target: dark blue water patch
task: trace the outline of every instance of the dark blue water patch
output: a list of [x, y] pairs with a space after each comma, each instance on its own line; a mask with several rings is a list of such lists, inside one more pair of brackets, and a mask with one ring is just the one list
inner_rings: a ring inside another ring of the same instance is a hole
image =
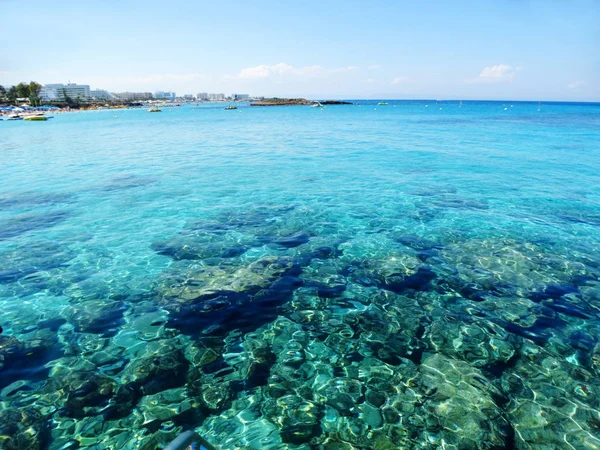
[[34, 273], [38, 270], [34, 269], [36, 268], [31, 267], [27, 268], [17, 268], [2, 270], [0, 270], [0, 284], [12, 283], [24, 277]]
[[35, 242], [30, 244], [22, 246], [0, 253], [0, 284], [12, 283], [38, 272], [47, 271], [66, 266], [66, 264], [77, 255], [65, 247], [52, 242]]
[[593, 313], [587, 311], [582, 307], [585, 305], [577, 306], [568, 301], [564, 299], [554, 299], [552, 300], [544, 301], [542, 304], [546, 307], [551, 309], [556, 312], [564, 314], [568, 316], [584, 319], [590, 319], [594, 317]]
[[477, 302], [481, 302], [486, 301], [488, 297], [501, 296], [504, 294], [501, 291], [494, 288], [490, 289], [482, 289], [482, 287], [474, 283], [465, 283], [459, 280], [458, 285], [454, 284], [453, 286], [460, 295], [464, 298]]
[[412, 248], [416, 250], [426, 251], [435, 250], [439, 250], [443, 249], [443, 245], [435, 241], [412, 234], [401, 234], [399, 235], [394, 235], [393, 237], [395, 241], [400, 243], [405, 246]]
[[106, 337], [111, 337], [117, 334], [120, 327], [124, 324], [123, 315], [127, 308], [124, 304], [117, 304], [117, 305], [91, 313], [87, 313], [83, 310], [74, 316], [73, 321], [74, 328], [76, 332], [91, 333], [97, 334]]
[[[208, 258], [234, 258], [242, 255], [252, 247], [245, 245], [234, 243], [229, 245], [225, 242], [209, 242], [205, 240], [196, 240], [192, 237], [180, 239], [174, 239], [164, 242], [155, 242], [151, 244], [151, 249], [158, 254], [169, 257], [176, 261], [185, 260], [200, 260]], [[219, 238], [216, 235], [215, 240]]]
[[294, 210], [299, 206], [296, 204], [283, 205], [260, 205], [244, 210], [227, 210], [217, 214], [216, 218], [212, 220], [200, 220], [190, 224], [189, 228], [193, 230], [200, 229], [206, 229], [207, 231], [211, 229], [222, 230], [236, 230], [240, 231], [247, 230], [253, 230], [263, 228], [279, 218], [285, 216]]
[[431, 187], [423, 188], [412, 190], [407, 193], [409, 195], [421, 197], [433, 197], [442, 195], [447, 194], [454, 194], [458, 191], [454, 187], [442, 186], [437, 187]]
[[418, 205], [417, 209], [407, 212], [405, 215], [415, 221], [423, 223], [428, 223], [440, 218], [443, 214], [441, 208], [434, 208], [424, 205]]
[[4, 240], [16, 237], [29, 232], [52, 227], [64, 221], [70, 217], [70, 212], [64, 211], [53, 211], [53, 212], [34, 214], [26, 214], [13, 217], [0, 223], [0, 240]]
[[210, 292], [189, 302], [180, 302], [173, 300], [163, 306], [171, 314], [167, 326], [179, 329], [182, 333], [194, 336], [223, 336], [235, 329], [245, 332], [253, 331], [278, 317], [280, 308], [290, 299], [293, 292], [304, 283], [300, 277], [301, 268], [295, 265], [286, 271], [266, 289], [249, 286], [242, 292], [223, 290]]
[[114, 178], [102, 187], [101, 186], [101, 190], [109, 192], [115, 191], [126, 190], [146, 186], [153, 184], [157, 182], [157, 178], [147, 177], [142, 177], [134, 175], [126, 175]]
[[0, 194], [0, 209], [8, 209], [12, 208], [19, 209], [32, 207], [51, 206], [59, 204], [72, 203], [74, 200], [74, 195], [65, 193], [47, 193], [25, 192], [24, 193], [10, 194]]
[[309, 235], [305, 233], [298, 233], [293, 235], [287, 236], [267, 236], [259, 238], [260, 241], [265, 244], [270, 244], [281, 247], [286, 248], [294, 248], [304, 244], [308, 243], [310, 239]]
[[513, 323], [508, 322], [501, 319], [494, 319], [495, 322], [509, 332], [530, 340], [537, 344], [542, 346], [546, 344], [553, 335], [549, 330], [558, 328], [562, 328], [566, 323], [559, 318], [554, 316], [551, 311], [548, 317], [538, 317], [532, 326], [528, 327], [522, 327]]
[[483, 201], [474, 200], [455, 197], [438, 197], [432, 200], [432, 204], [438, 207], [445, 208], [459, 209], [472, 210], [486, 210], [490, 208], [487, 203]]
[[309, 293], [314, 293], [318, 296], [322, 298], [334, 298], [342, 296], [346, 289], [346, 284], [336, 284], [332, 286], [328, 285], [328, 284], [316, 281], [307, 281], [303, 283], [303, 285]]
[[436, 279], [437, 275], [428, 267], [421, 267], [414, 273], [410, 275], [402, 274], [390, 274], [384, 277], [379, 276], [359, 266], [355, 265], [344, 270], [343, 273], [348, 273], [353, 281], [366, 287], [373, 286], [396, 293], [401, 294], [409, 293], [417, 291], [425, 291], [429, 290], [432, 281]]
[[48, 319], [42, 320], [38, 322], [37, 327], [40, 329], [48, 328], [49, 330], [53, 332], [57, 332], [59, 328], [67, 322], [66, 319], [62, 318], [50, 318]]
[[590, 335], [590, 334], [577, 330], [570, 334], [568, 341], [570, 345], [574, 348], [582, 351], [586, 353], [592, 352], [594, 348], [598, 341], [598, 337]]
[[20, 341], [13, 336], [0, 335], [0, 389], [18, 380], [40, 381], [47, 379], [50, 368], [46, 367], [47, 363], [63, 356], [62, 348], [57, 344], [57, 336], [52, 333], [46, 333], [44, 339], [33, 341]]
[[519, 326], [509, 322], [501, 322], [500, 325], [502, 325], [505, 330], [509, 332], [530, 340], [539, 345], [545, 345], [551, 337], [551, 334], [545, 330], [535, 327], [536, 326], [527, 328]]
[[310, 253], [311, 259], [317, 259], [321, 260], [332, 259], [340, 257], [343, 255], [343, 251], [337, 246], [325, 246], [319, 247]]
[[545, 287], [544, 291], [537, 292], [533, 292], [528, 295], [528, 298], [536, 302], [540, 302], [544, 300], [553, 299], [559, 299], [566, 295], [571, 294], [579, 294], [578, 288], [572, 284], [553, 284]]
[[555, 217], [565, 222], [579, 224], [583, 224], [595, 226], [600, 226], [600, 215], [596, 214], [595, 215], [589, 214], [590, 215], [578, 214], [579, 215], [571, 214], [559, 214]]
[[278, 314], [277, 307], [284, 304], [288, 299], [290, 292], [267, 291], [251, 295], [229, 291], [222, 291], [214, 294], [215, 297], [202, 302], [178, 307], [176, 311], [170, 311], [170, 318], [166, 326], [176, 328], [185, 334], [193, 336], [211, 335], [216, 336], [224, 336], [233, 330], [240, 330], [244, 332], [252, 331], [276, 318]]

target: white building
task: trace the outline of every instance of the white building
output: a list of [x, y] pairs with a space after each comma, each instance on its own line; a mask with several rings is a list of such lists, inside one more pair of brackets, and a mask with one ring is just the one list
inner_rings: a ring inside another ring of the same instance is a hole
[[208, 99], [208, 93], [204, 92], [202, 93], [198, 93], [197, 96], [197, 100], [200, 101], [207, 101]]
[[225, 94], [223, 93], [212, 93], [208, 94], [208, 99], [211, 101], [224, 101], [225, 99]]
[[158, 91], [154, 93], [154, 97], [155, 99], [168, 100], [175, 100], [176, 96], [175, 92]]
[[92, 99], [97, 100], [109, 100], [113, 99], [113, 97], [108, 91], [99, 89], [97, 90], [91, 90], [90, 93]]
[[117, 99], [123, 101], [145, 100], [149, 100], [153, 99], [152, 93], [148, 92], [124, 92], [120, 93], [111, 93]]
[[70, 98], [75, 100], [77, 99], [86, 101], [91, 99], [90, 85], [78, 85], [74, 83], [70, 83], [66, 85], [62, 84], [45, 84], [40, 91], [40, 96], [42, 100], [49, 101], [56, 100], [61, 101], [65, 101], [65, 95]]
[[54, 87], [52, 87], [56, 85], [44, 85], [40, 90], [39, 97], [44, 101], [52, 101], [60, 99], [58, 98], [58, 89]]

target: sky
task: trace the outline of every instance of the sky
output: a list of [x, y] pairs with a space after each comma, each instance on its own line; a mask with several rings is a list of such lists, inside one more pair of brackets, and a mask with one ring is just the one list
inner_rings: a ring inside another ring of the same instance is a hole
[[105, 0], [101, 2], [76, 1], [0, 0], [0, 84], [9, 85], [32, 80], [42, 83], [78, 83], [113, 92], [130, 91], [176, 91], [178, 95], [205, 92], [242, 93], [265, 96], [327, 98], [465, 99], [600, 101], [600, 0], [529, 0], [415, 1], [395, 0], [209, 1]]

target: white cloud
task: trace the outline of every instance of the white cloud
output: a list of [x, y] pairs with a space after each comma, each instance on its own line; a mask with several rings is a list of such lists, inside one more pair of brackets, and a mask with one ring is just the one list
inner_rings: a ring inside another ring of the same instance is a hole
[[405, 76], [398, 76], [400, 77], [395, 77], [391, 82], [392, 85], [396, 85], [408, 82], [409, 80], [409, 78]]
[[275, 76], [283, 77], [289, 75], [325, 75], [329, 74], [349, 72], [358, 70], [359, 66], [351, 66], [331, 68], [324, 68], [318, 65], [308, 66], [298, 68], [286, 63], [282, 62], [274, 65], [268, 65], [264, 64], [252, 67], [242, 69], [237, 75], [226, 75], [225, 78], [234, 79], [243, 79], [252, 80], [269, 78]]
[[585, 83], [585, 81], [581, 80], [579, 80], [569, 84], [568, 87], [570, 89], [575, 89], [584, 85]]
[[374, 83], [376, 80], [373, 78], [369, 78], [361, 81], [364, 83]]
[[361, 68], [358, 66], [348, 66], [344, 67], [340, 67], [336, 68], [325, 69], [323, 70], [327, 73], [332, 73], [349, 72], [357, 70]]
[[514, 68], [512, 66], [503, 64], [498, 65], [490, 66], [483, 69], [479, 75], [479, 78], [474, 81], [496, 82], [507, 81], [512, 81], [515, 76], [522, 68], [520, 65]]
[[253, 67], [243, 69], [235, 78], [246, 79], [251, 79], [264, 78], [268, 77], [272, 75], [281, 75], [294, 69], [291, 65], [282, 62], [278, 64], [274, 65], [260, 65]]
[[374, 65], [369, 65], [367, 68], [370, 70], [380, 69], [382, 66], [378, 64]]

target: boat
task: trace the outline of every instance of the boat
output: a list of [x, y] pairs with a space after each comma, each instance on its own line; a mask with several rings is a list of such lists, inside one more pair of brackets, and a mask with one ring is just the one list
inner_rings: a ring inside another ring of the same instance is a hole
[[148, 109], [147, 112], [161, 112], [162, 110], [160, 108], [154, 107], [152, 107]]
[[48, 118], [44, 115], [43, 114], [41, 115], [37, 114], [39, 115], [30, 115], [23, 118], [23, 120], [30, 121], [46, 121], [47, 119]]
[[388, 105], [388, 103], [383, 101], [382, 101], [377, 104], [379, 105]]
[[325, 106], [322, 104], [318, 101], [314, 102], [311, 106], [311, 107], [316, 108], [322, 108]]
[[237, 106], [230, 105], [224, 108], [226, 110], [236, 110], [237, 108]]
[[10, 114], [6, 120], [23, 120], [23, 117], [21, 115], [17, 114], [12, 114], [11, 116]]

